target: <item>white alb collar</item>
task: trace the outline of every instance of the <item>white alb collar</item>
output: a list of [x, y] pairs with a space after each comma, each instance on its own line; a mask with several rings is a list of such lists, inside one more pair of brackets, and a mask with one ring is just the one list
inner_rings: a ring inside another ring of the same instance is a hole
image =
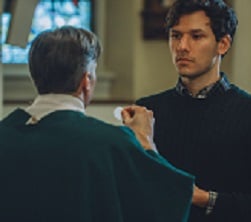
[[78, 98], [71, 95], [61, 94], [44, 94], [46, 95], [41, 95], [37, 96], [33, 103], [28, 107], [24, 110], [31, 115], [31, 117], [26, 123], [27, 125], [31, 124], [35, 124], [43, 118], [49, 114], [58, 110], [71, 110], [80, 112], [85, 113], [85, 109], [83, 101], [82, 101]]

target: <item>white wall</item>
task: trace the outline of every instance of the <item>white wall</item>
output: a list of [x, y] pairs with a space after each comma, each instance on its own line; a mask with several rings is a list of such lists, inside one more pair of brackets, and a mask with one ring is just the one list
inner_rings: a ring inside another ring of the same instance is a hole
[[250, 92], [251, 92], [251, 58], [250, 54], [251, 50], [251, 43], [250, 45], [251, 36], [250, 19], [251, 13], [250, 15], [251, 9], [251, 1], [249, 0], [242, 0], [240, 1], [236, 0], [234, 6], [237, 12], [238, 17], [239, 21], [239, 25], [237, 31], [235, 39], [233, 59], [233, 81], [241, 87], [245, 89]]
[[107, 65], [115, 74], [115, 79], [112, 85], [112, 98], [126, 100], [134, 100], [139, 97], [145, 95], [162, 90], [170, 86], [174, 83], [176, 78], [173, 66], [170, 61], [167, 42], [164, 40], [144, 40], [142, 33], [142, 13], [144, 1], [142, 0], [126, 0], [107, 0], [107, 15], [106, 44], [104, 50], [104, 55]]
[[135, 65], [134, 74], [134, 98], [138, 98], [149, 94], [156, 93], [172, 86], [173, 86], [176, 81], [177, 77], [174, 66], [172, 64], [167, 40], [144, 40], [142, 27], [143, 23], [142, 17], [140, 15], [143, 9], [144, 1], [142, 0], [140, 1], [134, 1], [134, 15], [135, 19], [134, 34], [135, 47], [134, 56]]
[[105, 45], [104, 46], [104, 53], [103, 55], [105, 62], [109, 68], [111, 70], [115, 73], [115, 77], [114, 81], [112, 85], [112, 90], [111, 97], [114, 99], [129, 99], [129, 100], [133, 98], [133, 83], [134, 67], [135, 61], [133, 56], [134, 52], [135, 42], [133, 30], [134, 24], [137, 19], [133, 13], [134, 9], [134, 0], [107, 0], [106, 10], [107, 10]]

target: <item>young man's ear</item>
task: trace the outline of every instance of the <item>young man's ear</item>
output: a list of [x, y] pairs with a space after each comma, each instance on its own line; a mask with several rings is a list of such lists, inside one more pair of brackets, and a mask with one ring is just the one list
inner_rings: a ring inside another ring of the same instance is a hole
[[229, 49], [230, 49], [232, 40], [231, 36], [227, 34], [228, 35], [223, 36], [219, 42], [218, 48], [219, 54], [223, 55], [226, 54]]

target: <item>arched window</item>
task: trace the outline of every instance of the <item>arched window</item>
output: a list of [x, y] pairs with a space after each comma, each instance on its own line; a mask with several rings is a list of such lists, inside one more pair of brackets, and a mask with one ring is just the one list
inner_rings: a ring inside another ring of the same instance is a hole
[[82, 27], [91, 30], [93, 29], [92, 25], [93, 13], [93, 5], [92, 0], [40, 0], [34, 12], [34, 16], [32, 22], [30, 33], [28, 39], [26, 48], [24, 48], [17, 46], [6, 44], [6, 39], [9, 26], [11, 18], [11, 14], [5, 11], [2, 15], [2, 37], [1, 41], [2, 47], [2, 63], [9, 64], [26, 64], [28, 60], [28, 53], [30, 46], [31, 42], [37, 34], [44, 30], [59, 27], [65, 25], [72, 25], [78, 27]]

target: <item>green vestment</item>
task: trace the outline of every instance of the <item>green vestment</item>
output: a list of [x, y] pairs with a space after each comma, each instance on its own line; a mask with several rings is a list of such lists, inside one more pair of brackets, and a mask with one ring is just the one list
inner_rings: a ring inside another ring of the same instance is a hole
[[114, 126], [74, 111], [57, 111], [50, 114], [34, 125], [25, 124], [31, 115], [18, 108], [0, 123], [0, 221], [5, 222], [119, 222], [186, 222], [189, 213], [194, 180], [193, 176], [177, 169], [170, 164], [158, 154], [152, 151], [145, 151], [141, 146], [132, 131], [126, 127]]

